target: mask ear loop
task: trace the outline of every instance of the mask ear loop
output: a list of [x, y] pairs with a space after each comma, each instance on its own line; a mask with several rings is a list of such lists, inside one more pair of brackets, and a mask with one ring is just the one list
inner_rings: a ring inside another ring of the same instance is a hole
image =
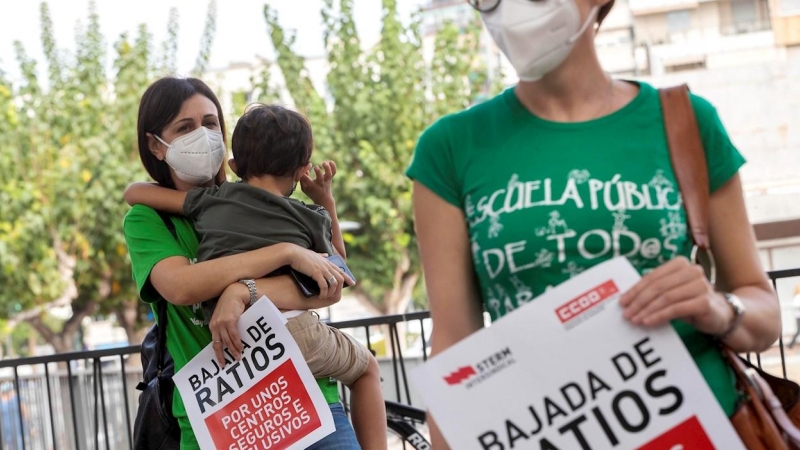
[[153, 137], [154, 137], [160, 142], [169, 148], [171, 148], [171, 144], [169, 144], [166, 142], [161, 138], [158, 135], [154, 134], [153, 133]]
[[584, 34], [591, 24], [596, 22], [596, 18], [599, 11], [599, 6], [594, 6], [590, 12], [586, 20], [578, 32], [568, 40], [569, 44], [572, 44]]

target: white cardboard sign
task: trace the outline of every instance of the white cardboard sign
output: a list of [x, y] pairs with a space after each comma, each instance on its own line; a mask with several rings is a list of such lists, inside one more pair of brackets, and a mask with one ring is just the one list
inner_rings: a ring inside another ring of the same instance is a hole
[[212, 346], [208, 345], [173, 377], [180, 392], [198, 442], [203, 450], [303, 449], [333, 432], [335, 428], [330, 410], [297, 345], [284, 324], [285, 320], [265, 295], [242, 315], [238, 324], [238, 330], [245, 348], [241, 360], [236, 362], [226, 347], [226, 364], [222, 368], [217, 362]]
[[550, 449], [738, 450], [744, 447], [676, 332], [670, 325], [650, 330], [633, 326], [623, 318], [618, 302], [619, 296], [641, 278], [625, 258], [617, 258], [587, 271], [543, 295], [429, 360], [410, 375], [451, 448], [462, 450]]

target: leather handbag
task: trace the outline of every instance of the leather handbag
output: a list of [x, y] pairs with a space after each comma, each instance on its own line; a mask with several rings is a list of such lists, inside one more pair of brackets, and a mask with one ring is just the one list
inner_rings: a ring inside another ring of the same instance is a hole
[[[180, 446], [180, 428], [172, 412], [172, 400], [175, 387], [172, 378], [174, 371], [174, 362], [166, 349], [167, 301], [161, 298], [158, 302], [158, 322], [147, 334], [141, 346], [141, 355], [144, 381], [139, 383], [136, 388], [141, 391], [137, 413], [134, 424], [134, 450], [178, 450]], [[175, 229], [170, 218], [163, 213], [159, 213], [166, 226], [177, 240]]]
[[[691, 258], [704, 266], [711, 282], [715, 283], [714, 259], [710, 247], [708, 220], [710, 195], [707, 162], [689, 93], [688, 85], [660, 89], [660, 96], [665, 129], [672, 165], [680, 190], [694, 247]], [[748, 450], [800, 450], [800, 385], [789, 380], [772, 376], [759, 369], [727, 347], [722, 347], [722, 353], [735, 374], [738, 389], [742, 395], [742, 401], [731, 422]]]

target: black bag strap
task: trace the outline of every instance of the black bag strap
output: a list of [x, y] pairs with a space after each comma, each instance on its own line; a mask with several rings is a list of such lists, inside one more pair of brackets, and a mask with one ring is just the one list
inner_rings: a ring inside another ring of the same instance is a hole
[[170, 215], [162, 211], [155, 210], [156, 212], [162, 220], [167, 228], [176, 240], [178, 240], [176, 229]]
[[[167, 316], [167, 300], [161, 299], [158, 303], [158, 337], [156, 347], [156, 352], [158, 372], [158, 377], [160, 378], [165, 364], [164, 357], [166, 342]], [[162, 211], [156, 211], [170, 232], [177, 241], [177, 232], [170, 216], [166, 213]]]

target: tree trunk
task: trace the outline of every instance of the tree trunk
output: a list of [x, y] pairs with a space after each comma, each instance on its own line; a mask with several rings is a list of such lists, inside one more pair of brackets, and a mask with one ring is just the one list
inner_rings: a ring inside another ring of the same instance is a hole
[[[401, 260], [395, 270], [392, 288], [384, 294], [384, 314], [391, 315], [404, 314], [407, 310], [412, 298], [412, 294], [421, 274], [417, 272], [410, 272], [410, 262], [407, 250], [405, 250]], [[404, 353], [408, 346], [406, 331], [407, 327], [406, 322], [398, 322], [397, 325], [398, 342], [399, 350]], [[391, 337], [387, 336], [387, 349], [391, 355], [396, 350], [390, 347]], [[391, 333], [390, 328], [387, 327], [387, 331]]]
[[392, 289], [386, 292], [384, 296], [384, 313], [391, 315], [405, 313], [411, 300], [412, 293], [418, 282], [420, 275], [418, 272], [410, 272], [410, 261], [407, 250], [404, 250], [402, 258], [395, 270]]
[[[122, 301], [115, 309], [115, 313], [118, 323], [125, 331], [128, 343], [128, 345], [136, 345], [141, 344], [149, 328], [143, 330], [138, 328], [139, 324], [137, 320], [139, 316], [138, 308], [139, 306], [138, 299], [135, 299]], [[133, 354], [126, 358], [126, 369], [132, 374], [138, 374], [142, 368], [141, 358], [139, 354]]]
[[51, 345], [56, 353], [65, 353], [75, 350], [73, 345], [76, 333], [80, 330], [82, 320], [96, 309], [97, 303], [92, 300], [82, 307], [77, 307], [73, 304], [73, 314], [64, 324], [60, 332], [56, 332], [44, 323], [42, 314], [34, 316], [27, 317], [26, 320], [42, 337], [45, 341]]
[[115, 308], [115, 313], [118, 323], [125, 331], [129, 345], [135, 345], [140, 344], [144, 336], [144, 333], [139, 333], [138, 322], [139, 310], [138, 312], [139, 303], [137, 299], [130, 299], [120, 302], [120, 305]]

